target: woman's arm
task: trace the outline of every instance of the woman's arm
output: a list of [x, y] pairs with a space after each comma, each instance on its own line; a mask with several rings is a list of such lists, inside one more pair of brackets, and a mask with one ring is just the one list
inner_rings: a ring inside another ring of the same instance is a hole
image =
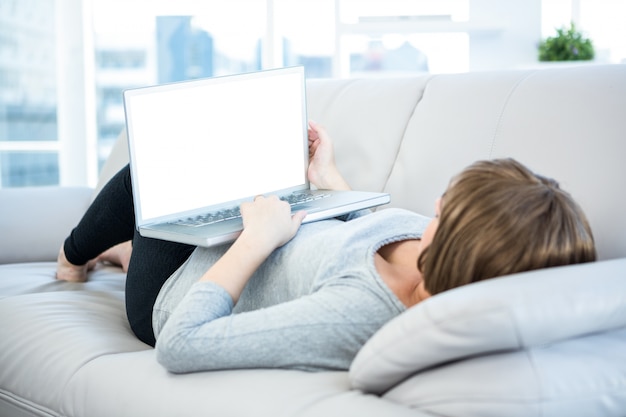
[[245, 313], [231, 314], [232, 304], [230, 298], [221, 287], [208, 283], [196, 283], [170, 317], [157, 339], [156, 356], [159, 363], [171, 372], [180, 373], [226, 369], [255, 368], [291, 368], [311, 370], [346, 370], [361, 347], [379, 328], [402, 311], [381, 300], [381, 294], [364, 287], [360, 279], [345, 277], [336, 285], [330, 285], [313, 294], [292, 301]]

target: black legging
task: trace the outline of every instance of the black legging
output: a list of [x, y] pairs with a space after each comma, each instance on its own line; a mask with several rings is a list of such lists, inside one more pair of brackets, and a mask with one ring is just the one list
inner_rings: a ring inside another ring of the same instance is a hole
[[149, 345], [154, 346], [155, 340], [152, 325], [152, 311], [157, 295], [168, 277], [184, 263], [196, 247], [193, 246], [143, 237], [136, 231], [130, 171], [128, 164], [111, 179], [97, 196], [81, 220], [64, 243], [65, 254], [69, 262], [75, 265], [82, 265], [116, 244], [131, 240], [133, 249], [126, 280], [126, 311], [131, 328], [138, 338]]

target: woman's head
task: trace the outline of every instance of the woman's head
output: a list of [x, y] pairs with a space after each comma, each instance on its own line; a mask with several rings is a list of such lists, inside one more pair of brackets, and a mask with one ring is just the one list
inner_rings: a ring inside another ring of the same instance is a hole
[[585, 215], [569, 194], [560, 189], [556, 181], [535, 174], [513, 159], [502, 159], [474, 163], [453, 178], [441, 202], [440, 214], [436, 231], [429, 246], [420, 255], [418, 265], [424, 276], [425, 289], [432, 295], [469, 283], [504, 275], [547, 267], [594, 261], [596, 254], [592, 233]]

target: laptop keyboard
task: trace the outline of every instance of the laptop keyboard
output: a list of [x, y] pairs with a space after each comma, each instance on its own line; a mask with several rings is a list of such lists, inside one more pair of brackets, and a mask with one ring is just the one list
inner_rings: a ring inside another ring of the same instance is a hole
[[[240, 208], [238, 206], [227, 209], [222, 209], [218, 211], [212, 212], [174, 221], [172, 224], [196, 227], [212, 224], [241, 217]], [[296, 192], [279, 198], [282, 200], [287, 201], [292, 207], [297, 205], [306, 203], [325, 198], [330, 196], [330, 194], [316, 194], [305, 192]]]

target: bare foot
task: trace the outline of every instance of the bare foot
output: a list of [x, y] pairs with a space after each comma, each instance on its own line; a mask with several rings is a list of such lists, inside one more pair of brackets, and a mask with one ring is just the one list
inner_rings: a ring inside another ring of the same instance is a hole
[[83, 282], [87, 281], [87, 272], [95, 267], [97, 261], [93, 260], [84, 265], [74, 265], [69, 262], [66, 257], [62, 246], [59, 252], [57, 263], [56, 277], [58, 280], [62, 280], [70, 282]]
[[124, 272], [127, 272], [132, 252], [132, 245], [131, 241], [127, 241], [114, 246], [101, 254], [97, 258], [98, 261], [107, 262], [121, 267]]

